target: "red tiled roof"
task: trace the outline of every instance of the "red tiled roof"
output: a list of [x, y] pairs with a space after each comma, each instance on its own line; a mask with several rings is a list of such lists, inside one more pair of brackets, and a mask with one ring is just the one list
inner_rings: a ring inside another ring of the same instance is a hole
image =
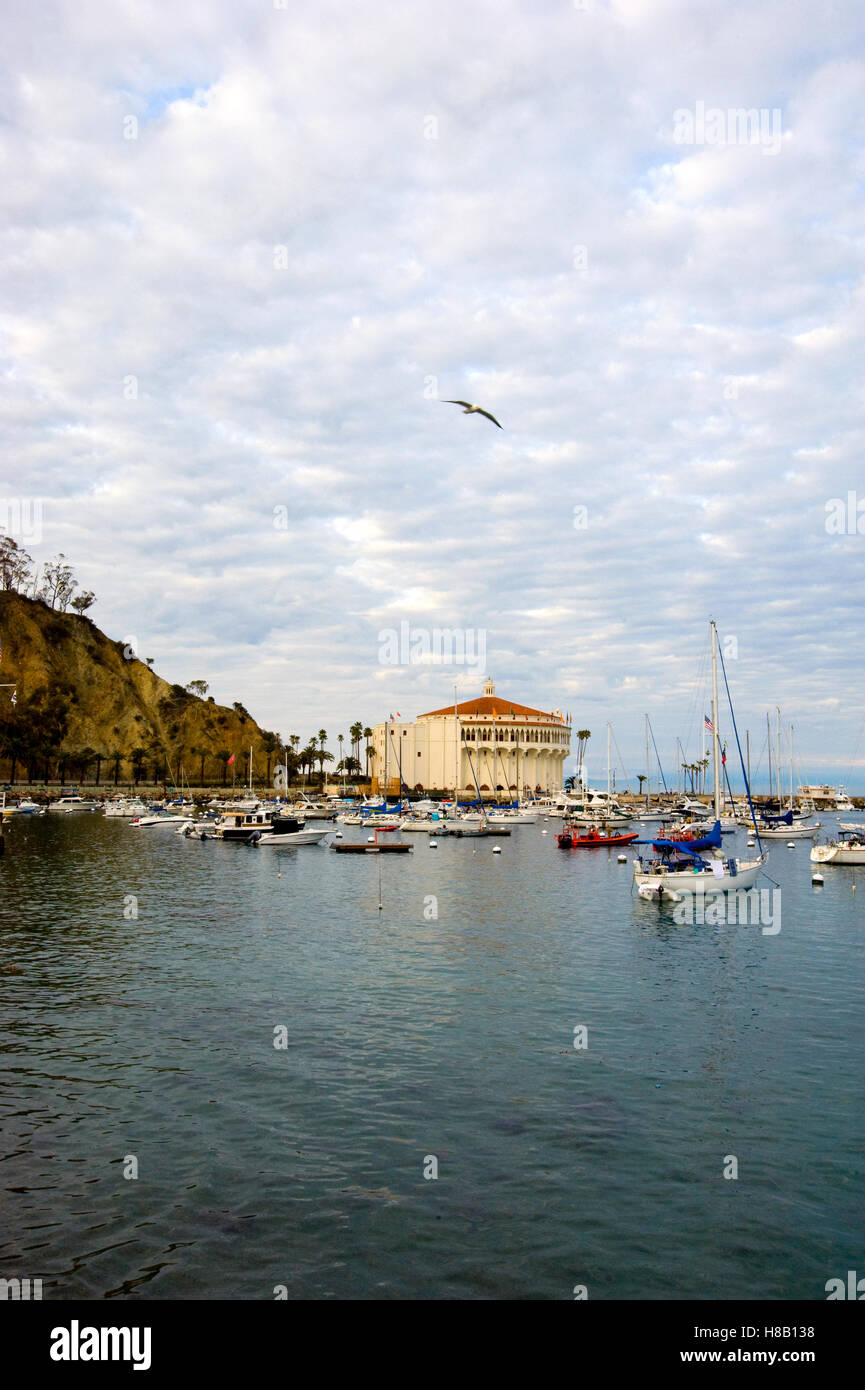
[[[512, 714], [547, 719], [558, 719], [555, 714], [508, 701], [499, 696], [482, 696], [457, 705], [457, 711], [460, 716], [470, 717], [474, 715], [481, 717], [495, 716], [508, 719]], [[418, 716], [419, 720], [422, 718], [453, 715], [454, 706], [450, 705]]]

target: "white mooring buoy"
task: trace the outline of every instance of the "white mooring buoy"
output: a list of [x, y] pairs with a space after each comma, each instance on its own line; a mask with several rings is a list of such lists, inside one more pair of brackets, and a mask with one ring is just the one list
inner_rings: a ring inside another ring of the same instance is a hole
[[367, 837], [367, 842], [370, 843], [375, 843], [375, 837], [371, 835]]
[[787, 847], [793, 849], [797, 846], [795, 842], [787, 842]]
[[335, 838], [343, 838], [343, 833], [341, 832], [335, 832]]
[[498, 846], [494, 846], [492, 852], [494, 854], [501, 854], [501, 848]]
[[439, 843], [435, 840], [429, 840], [429, 848], [437, 848]]
[[623, 864], [627, 862], [627, 856], [621, 853], [618, 857], [618, 863]]
[[812, 874], [811, 880], [814, 885], [818, 886], [822, 886], [824, 882], [824, 876], [818, 872]]

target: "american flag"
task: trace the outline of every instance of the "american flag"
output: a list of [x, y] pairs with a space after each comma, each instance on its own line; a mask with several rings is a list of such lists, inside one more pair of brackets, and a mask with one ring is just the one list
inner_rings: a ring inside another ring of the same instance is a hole
[[708, 715], [704, 715], [704, 729], [710, 733], [714, 733], [714, 727], [712, 721]]

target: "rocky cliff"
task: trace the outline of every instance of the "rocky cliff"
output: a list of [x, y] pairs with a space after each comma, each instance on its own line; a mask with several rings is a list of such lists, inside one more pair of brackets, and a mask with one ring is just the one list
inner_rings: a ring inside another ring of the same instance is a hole
[[42, 602], [8, 591], [0, 592], [0, 685], [13, 682], [18, 686], [13, 706], [10, 689], [0, 689], [0, 777], [12, 777], [12, 761], [38, 779], [56, 776], [91, 780], [99, 767], [102, 780], [112, 780], [116, 767], [121, 781], [133, 781], [136, 765], [148, 779], [153, 775], [178, 783], [181, 775], [192, 784], [208, 783], [221, 785], [228, 755], [234, 753], [236, 779], [246, 781], [249, 749], [252, 744], [254, 773], [260, 783], [273, 763], [274, 737], [260, 728], [239, 703], [230, 709], [165, 681], [119, 642], [110, 640], [88, 617], [55, 611]]

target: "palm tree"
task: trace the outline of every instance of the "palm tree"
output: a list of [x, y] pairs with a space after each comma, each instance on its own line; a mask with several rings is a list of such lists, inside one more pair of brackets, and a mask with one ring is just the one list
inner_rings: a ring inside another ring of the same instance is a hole
[[299, 765], [302, 773], [308, 766], [310, 775], [313, 771], [318, 750], [316, 743], [311, 739], [308, 744], [302, 749], [298, 755]]
[[643, 784], [647, 779], [646, 774], [638, 774], [639, 790], [639, 795], [642, 796]]
[[344, 737], [341, 733], [337, 738], [340, 757], [338, 771], [342, 769], [344, 775], [343, 750]]
[[78, 767], [82, 783], [86, 781], [87, 771], [93, 762], [97, 757], [95, 750], [88, 746], [74, 755], [74, 762]]
[[223, 766], [223, 777], [222, 782], [223, 788], [226, 784], [227, 778], [227, 767], [231, 752], [224, 748], [217, 751], [216, 756], [217, 760], [222, 762]]
[[136, 747], [131, 751], [130, 758], [132, 766], [134, 785], [137, 786], [141, 778], [143, 765], [146, 755], [146, 750], [142, 747]]
[[278, 736], [273, 733], [265, 731], [262, 741], [262, 747], [267, 759], [266, 783], [270, 785], [270, 776], [272, 759], [274, 752], [279, 748], [279, 741]]
[[121, 750], [115, 749], [109, 753], [109, 759], [114, 762], [114, 785], [117, 786], [119, 782], [119, 771], [123, 758], [123, 754]]
[[363, 735], [363, 725], [360, 721], [356, 721], [349, 729], [349, 733], [352, 743], [351, 751], [353, 757], [357, 759], [359, 756], [359, 744], [360, 740]]
[[317, 740], [320, 745], [320, 750], [317, 756], [319, 763], [320, 778], [323, 780], [323, 765], [326, 760], [332, 760], [332, 756], [328, 754], [326, 759], [325, 756], [325, 744], [327, 737], [327, 733], [324, 729], [320, 729], [317, 736]]
[[584, 760], [586, 746], [587, 742], [591, 736], [591, 731], [587, 729], [582, 729], [577, 732], [578, 745], [577, 748], [577, 765], [578, 769], [582, 768]]
[[366, 741], [365, 757], [366, 759], [366, 776], [369, 776], [369, 764], [370, 750], [369, 741], [373, 736], [373, 730], [369, 727], [364, 727], [362, 731], [362, 735]]

